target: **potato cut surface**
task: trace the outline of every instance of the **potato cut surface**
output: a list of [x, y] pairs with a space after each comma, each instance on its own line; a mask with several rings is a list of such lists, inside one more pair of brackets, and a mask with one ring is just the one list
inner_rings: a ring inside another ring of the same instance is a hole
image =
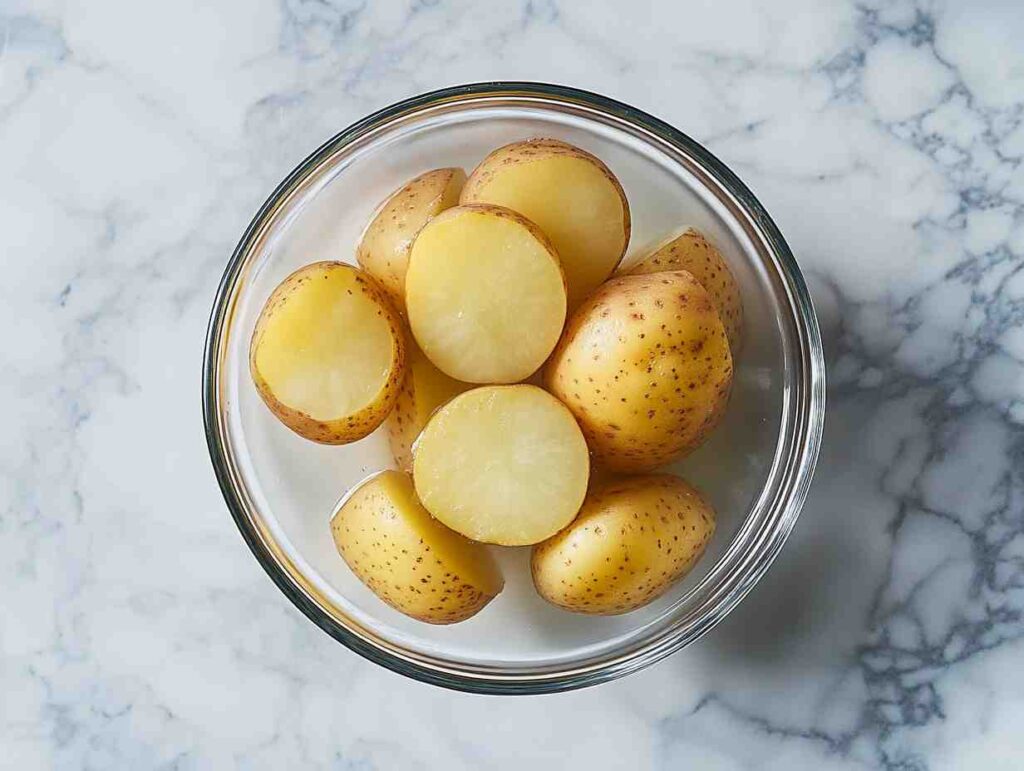
[[724, 413], [732, 385], [733, 366], [725, 330], [709, 295], [691, 274], [680, 271], [614, 278], [601, 286], [572, 316], [557, 350], [551, 357], [546, 370], [547, 388], [567, 405], [579, 421], [597, 463], [616, 471], [652, 470], [699, 446]]
[[589, 457], [583, 435], [569, 411], [549, 394], [534, 385], [486, 386], [458, 395], [433, 415], [414, 448], [414, 475], [417, 492], [427, 509], [444, 524], [474, 540], [505, 545], [534, 544], [560, 530], [574, 518], [585, 496], [589, 473]]
[[626, 250], [630, 233], [629, 207], [622, 187], [607, 166], [594, 156], [572, 145], [554, 139], [534, 139], [505, 146], [493, 152], [473, 171], [462, 192], [460, 203], [489, 203], [507, 207], [530, 219], [552, 240], [566, 275], [569, 307], [573, 308], [613, 272]]
[[670, 475], [658, 474], [609, 480], [594, 487], [574, 522], [558, 534], [534, 547], [531, 557], [531, 566], [535, 587], [546, 600], [565, 609], [581, 613], [608, 615], [623, 613], [642, 607], [664, 593], [673, 583], [689, 572], [702, 555], [715, 530], [715, 511], [687, 482]]
[[713, 299], [728, 336], [734, 358], [741, 346], [743, 323], [743, 305], [738, 285], [721, 252], [708, 242], [700, 232], [692, 228], [687, 228], [682, 233], [663, 242], [627, 270], [627, 274], [638, 275], [685, 269], [697, 279]]
[[418, 501], [410, 475], [396, 471], [384, 471], [365, 482], [344, 499], [331, 521], [331, 530], [338, 551], [359, 579], [385, 602], [406, 615], [432, 624], [448, 624], [464, 620], [476, 614], [503, 589], [503, 580], [495, 562], [486, 547], [468, 540], [433, 519]]
[[407, 363], [405, 379], [394, 408], [386, 421], [391, 449], [397, 466], [404, 471], [412, 471], [412, 445], [434, 411], [448, 400], [472, 386], [448, 377], [429, 361], [413, 340], [407, 340]]
[[417, 234], [432, 217], [457, 204], [460, 193], [466, 179], [465, 171], [458, 168], [441, 168], [419, 175], [394, 193], [383, 203], [367, 227], [357, 248], [357, 259], [360, 265], [377, 279], [389, 293], [398, 308], [404, 308], [404, 294], [405, 278], [411, 246]]
[[364, 437], [382, 423], [396, 400], [404, 371], [405, 346], [400, 317], [379, 285], [359, 269], [342, 263], [320, 262], [306, 266], [289, 276], [272, 294], [259, 316], [250, 348], [250, 370], [259, 393], [276, 416], [297, 433], [322, 443], [343, 443]]
[[428, 358], [451, 378], [471, 383], [512, 383], [526, 378], [540, 367], [558, 340], [566, 315], [565, 285], [559, 262], [545, 236], [533, 225], [512, 211], [490, 206], [458, 206], [437, 216], [424, 227], [414, 243], [406, 280], [406, 299], [408, 316], [413, 335]]

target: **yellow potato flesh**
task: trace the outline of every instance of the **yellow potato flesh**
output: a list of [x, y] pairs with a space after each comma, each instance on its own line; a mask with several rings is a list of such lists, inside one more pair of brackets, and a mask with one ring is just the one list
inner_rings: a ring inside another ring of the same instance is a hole
[[690, 274], [681, 271], [637, 276], [623, 276], [606, 282], [575, 312], [557, 349], [552, 355], [546, 373], [547, 388], [567, 405], [579, 421], [596, 460], [606, 468], [619, 471], [651, 470], [698, 446], [723, 415], [732, 384], [732, 360], [725, 332], [710, 296]]
[[712, 297], [729, 338], [730, 348], [734, 356], [738, 352], [742, 338], [743, 312], [742, 301], [738, 285], [720, 251], [710, 244], [704, 236], [693, 228], [688, 228], [679, 235], [668, 239], [625, 271], [631, 275], [639, 275], [678, 270], [686, 270], [696, 278]]
[[565, 285], [560, 266], [543, 234], [515, 213], [495, 207], [460, 206], [444, 212], [425, 226], [413, 246], [406, 282], [407, 312], [413, 335], [428, 358], [447, 375], [460, 381], [478, 383], [512, 383], [526, 378], [540, 367], [559, 339], [566, 313]]
[[420, 436], [414, 450], [414, 475], [417, 492], [427, 509], [444, 524], [474, 540], [507, 545], [533, 544], [553, 534], [570, 522], [579, 509], [585, 495], [589, 473], [589, 459], [586, 444], [577, 424], [567, 409], [542, 389], [529, 385], [480, 387], [456, 397], [435, 413]]
[[463, 189], [460, 203], [490, 203], [510, 208], [537, 224], [553, 243], [566, 275], [569, 308], [573, 308], [613, 272], [624, 254], [630, 231], [629, 211], [622, 188], [606, 166], [593, 156], [569, 145], [551, 140], [534, 140], [501, 148], [485, 159], [473, 173]]
[[492, 556], [486, 548], [450, 530], [431, 517], [418, 500], [410, 476], [399, 471], [385, 471], [367, 481], [345, 499], [330, 523], [337, 550], [359, 579], [385, 602], [406, 615], [432, 624], [448, 624], [464, 620], [474, 615], [503, 589], [503, 580]]
[[457, 204], [466, 176], [463, 170], [458, 168], [445, 168], [427, 172], [415, 178], [390, 196], [381, 207], [367, 227], [357, 249], [357, 261], [385, 287], [398, 307], [404, 307], [404, 285], [410, 250], [417, 234], [432, 217]]
[[380, 287], [361, 271], [343, 263], [320, 262], [304, 267], [287, 278], [272, 294], [258, 320], [250, 352], [250, 368], [258, 389], [271, 410], [294, 430], [316, 441], [338, 443], [363, 437], [382, 422], [396, 399], [404, 367], [404, 340], [399, 317]]
[[433, 365], [413, 341], [408, 342], [406, 376], [394, 408], [387, 420], [389, 440], [393, 455], [399, 468], [406, 471], [412, 471], [412, 445], [436, 409], [453, 397], [472, 386], [450, 378]]
[[575, 612], [606, 615], [623, 613], [639, 608], [661, 595], [678, 579], [689, 572], [702, 555], [715, 529], [715, 512], [694, 489], [676, 477], [660, 474], [608, 481], [596, 487], [588, 496], [576, 520], [567, 528], [534, 548], [531, 561], [534, 584], [540, 594], [551, 603]]

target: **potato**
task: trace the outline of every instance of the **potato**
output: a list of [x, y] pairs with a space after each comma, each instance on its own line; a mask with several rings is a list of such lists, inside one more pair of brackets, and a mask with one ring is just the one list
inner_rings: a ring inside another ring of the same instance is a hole
[[647, 604], [662, 594], [678, 579], [689, 572], [702, 555], [715, 529], [715, 511], [693, 488], [679, 478], [664, 473], [616, 479], [600, 484], [589, 494], [578, 516], [569, 527], [534, 547], [531, 558], [533, 580], [538, 593], [549, 602], [573, 612], [606, 615], [625, 613]]
[[391, 449], [396, 463], [401, 470], [412, 472], [412, 445], [434, 411], [451, 398], [472, 386], [452, 379], [436, 368], [422, 352], [413, 340], [408, 340], [406, 375], [395, 406], [386, 421]]
[[621, 260], [629, 241], [631, 222], [628, 203], [621, 185], [605, 164], [584, 150], [554, 139], [532, 139], [501, 147], [486, 157], [471, 174], [462, 191], [460, 203], [489, 203], [508, 207], [537, 224], [553, 243], [566, 274], [569, 307], [573, 308], [612, 273]]
[[430, 516], [417, 499], [411, 478], [405, 473], [389, 470], [373, 476], [348, 494], [339, 505], [331, 521], [332, 534], [338, 551], [358, 578], [385, 602], [406, 615], [431, 624], [449, 624], [464, 620], [474, 615], [502, 591], [504, 581], [487, 547], [472, 542], [442, 525]]
[[565, 284], [559, 261], [546, 237], [531, 223], [513, 211], [493, 206], [476, 205], [454, 207], [432, 219], [422, 230], [413, 245], [406, 281], [407, 316], [415, 339], [430, 360], [453, 379], [475, 383], [512, 383], [526, 378], [541, 366], [558, 341], [566, 316]]
[[714, 302], [725, 329], [734, 359], [739, 350], [742, 336], [743, 318], [742, 298], [736, 280], [719, 251], [698, 231], [692, 228], [688, 228], [679, 235], [669, 238], [651, 250], [635, 264], [629, 267], [625, 272], [631, 275], [637, 275], [679, 270], [687, 270], [701, 283]]
[[605, 283], [574, 313], [545, 373], [547, 388], [567, 405], [579, 422], [597, 462], [614, 471], [638, 471], [654, 469], [698, 446], [722, 416], [730, 394], [733, 367], [725, 330], [708, 293], [691, 274], [681, 271], [615, 278]]
[[400, 317], [382, 288], [369, 275], [351, 265], [335, 262], [317, 262], [295, 271], [278, 286], [267, 301], [257, 321], [250, 346], [250, 372], [260, 396], [276, 417], [301, 436], [325, 444], [343, 444], [357, 440], [377, 429], [394, 406], [405, 372], [405, 343]]
[[405, 278], [411, 246], [417, 234], [432, 217], [457, 204], [459, 195], [466, 180], [465, 172], [458, 168], [441, 168], [419, 175], [391, 195], [380, 207], [362, 235], [356, 254], [359, 264], [383, 285], [398, 308], [403, 310]]
[[569, 411], [553, 397], [536, 386], [522, 384], [509, 386], [485, 386], [460, 394], [434, 413], [414, 447], [414, 478], [417, 491], [425, 507], [444, 524], [474, 540], [505, 545], [528, 545], [549, 537], [571, 521], [583, 502], [588, 482], [589, 460], [585, 439]]

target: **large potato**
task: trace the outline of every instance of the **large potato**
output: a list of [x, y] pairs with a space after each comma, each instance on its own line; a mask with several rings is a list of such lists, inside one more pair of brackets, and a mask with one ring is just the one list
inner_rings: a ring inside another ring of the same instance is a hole
[[545, 373], [548, 389], [566, 404], [578, 420], [597, 462], [609, 469], [623, 471], [653, 470], [697, 446], [716, 424], [725, 410], [731, 387], [733, 367], [725, 330], [709, 295], [692, 275], [682, 271], [614, 278], [603, 285], [574, 313]]
[[436, 409], [453, 397], [472, 386], [448, 377], [429, 361], [413, 340], [407, 340], [407, 362], [405, 379], [394, 408], [386, 420], [391, 449], [397, 465], [402, 470], [412, 472], [412, 445]]
[[505, 545], [529, 545], [548, 537], [570, 522], [583, 502], [589, 477], [589, 458], [586, 443], [574, 418], [558, 400], [534, 385], [480, 387], [455, 397], [435, 413], [415, 444], [413, 465], [416, 490], [427, 509], [444, 524], [474, 540]]
[[554, 244], [566, 275], [569, 307], [573, 308], [613, 272], [624, 254], [629, 240], [631, 225], [629, 208], [624, 191], [615, 176], [603, 162], [584, 150], [554, 139], [532, 139], [501, 147], [486, 157], [471, 174], [464, 187], [460, 199], [461, 203], [489, 203], [508, 207], [536, 223]]
[[578, 516], [569, 527], [534, 547], [530, 561], [535, 588], [547, 601], [574, 612], [607, 615], [623, 613], [639, 608], [661, 595], [677, 580], [688, 572], [702, 555], [715, 529], [715, 514], [711, 506], [687, 483], [671, 475], [657, 474], [607, 481], [597, 485], [587, 498]]
[[541, 366], [556, 344], [566, 317], [565, 283], [558, 259], [547, 238], [533, 224], [513, 211], [494, 206], [476, 205], [454, 207], [432, 219], [419, 234], [413, 246], [406, 278], [407, 315], [414, 337], [428, 358], [443, 372], [460, 381], [478, 383], [513, 383], [527, 378]]
[[479, 611], [503, 589], [503, 579], [487, 548], [471, 541], [445, 527], [430, 516], [417, 499], [410, 476], [399, 471], [384, 471], [360, 485], [343, 500], [331, 521], [332, 534], [339, 553], [360, 580], [385, 602], [406, 615], [433, 624], [449, 624], [467, 619]]
[[382, 423], [395, 404], [404, 375], [405, 343], [400, 317], [382, 288], [367, 274], [352, 266], [336, 262], [318, 262], [297, 270], [282, 282], [269, 297], [257, 321], [250, 346], [250, 371], [257, 390], [269, 409], [290, 429], [311, 440], [327, 444], [344, 444], [366, 436]]
[[700, 232], [692, 228], [688, 228], [680, 234], [670, 238], [658, 245], [624, 272], [633, 275], [657, 273], [666, 271], [685, 270], [692, 274], [708, 292], [715, 304], [726, 331], [733, 357], [737, 355], [741, 343], [743, 323], [743, 311], [742, 300], [737, 282], [721, 254]]
[[378, 280], [388, 292], [399, 309], [404, 308], [404, 295], [405, 277], [411, 247], [417, 234], [432, 217], [457, 204], [466, 176], [463, 170], [458, 168], [441, 168], [419, 175], [394, 193], [383, 203], [365, 230], [357, 248], [357, 259], [360, 265]]

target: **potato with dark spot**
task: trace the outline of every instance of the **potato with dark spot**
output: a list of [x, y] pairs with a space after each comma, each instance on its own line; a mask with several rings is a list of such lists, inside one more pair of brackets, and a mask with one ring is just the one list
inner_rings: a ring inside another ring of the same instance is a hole
[[731, 390], [733, 365], [725, 330], [711, 297], [689, 272], [677, 271], [645, 275], [619, 277], [606, 282], [582, 304], [571, 317], [561, 341], [547, 364], [545, 379], [548, 390], [566, 404], [578, 420], [597, 463], [614, 471], [648, 471], [670, 462], [697, 447], [723, 416]]
[[493, 151], [472, 172], [462, 191], [460, 203], [487, 203], [508, 207], [534, 222], [553, 242], [566, 275], [569, 309], [573, 308], [613, 272], [621, 260], [629, 241], [631, 228], [630, 210], [622, 186], [609, 168], [599, 159], [582, 149], [556, 139], [538, 138], [509, 144]]
[[597, 484], [589, 494], [577, 518], [564, 530], [533, 548], [531, 560], [533, 580], [538, 593], [548, 602], [573, 612], [601, 615], [621, 614], [640, 608], [665, 593], [673, 583], [690, 571], [702, 555], [715, 530], [715, 511], [695, 489], [679, 478], [665, 474], [616, 478]]
[[356, 254], [358, 263], [385, 287], [398, 309], [404, 309], [405, 278], [411, 247], [418, 233], [431, 218], [457, 204], [459, 196], [466, 179], [466, 173], [460, 168], [443, 168], [426, 172], [416, 177], [391, 195], [379, 208], [363, 233]]
[[661, 242], [623, 272], [632, 275], [647, 274], [678, 270], [687, 270], [697, 279], [713, 299], [726, 331], [734, 359], [740, 349], [743, 325], [743, 305], [738, 285], [722, 254], [695, 228], [687, 228], [679, 234]]
[[395, 404], [405, 373], [405, 337], [400, 316], [383, 289], [372, 277], [355, 267], [339, 262], [315, 262], [294, 272], [278, 286], [267, 301], [257, 321], [250, 346], [250, 372], [258, 392], [272, 413], [292, 430], [306, 438], [323, 444], [344, 444], [363, 438], [380, 426]]
[[470, 618], [502, 591], [504, 581], [487, 547], [469, 540], [449, 529], [430, 516], [417, 498], [411, 478], [405, 473], [389, 470], [371, 477], [348, 494], [339, 505], [330, 523], [335, 544], [340, 554], [358, 578], [382, 600], [405, 615], [432, 624], [451, 624]]
[[410, 335], [407, 339], [407, 363], [405, 379], [394, 408], [386, 422], [390, 446], [397, 466], [404, 471], [412, 472], [412, 446], [434, 411], [455, 396], [469, 389], [471, 385], [452, 379], [438, 369], [423, 353]]

